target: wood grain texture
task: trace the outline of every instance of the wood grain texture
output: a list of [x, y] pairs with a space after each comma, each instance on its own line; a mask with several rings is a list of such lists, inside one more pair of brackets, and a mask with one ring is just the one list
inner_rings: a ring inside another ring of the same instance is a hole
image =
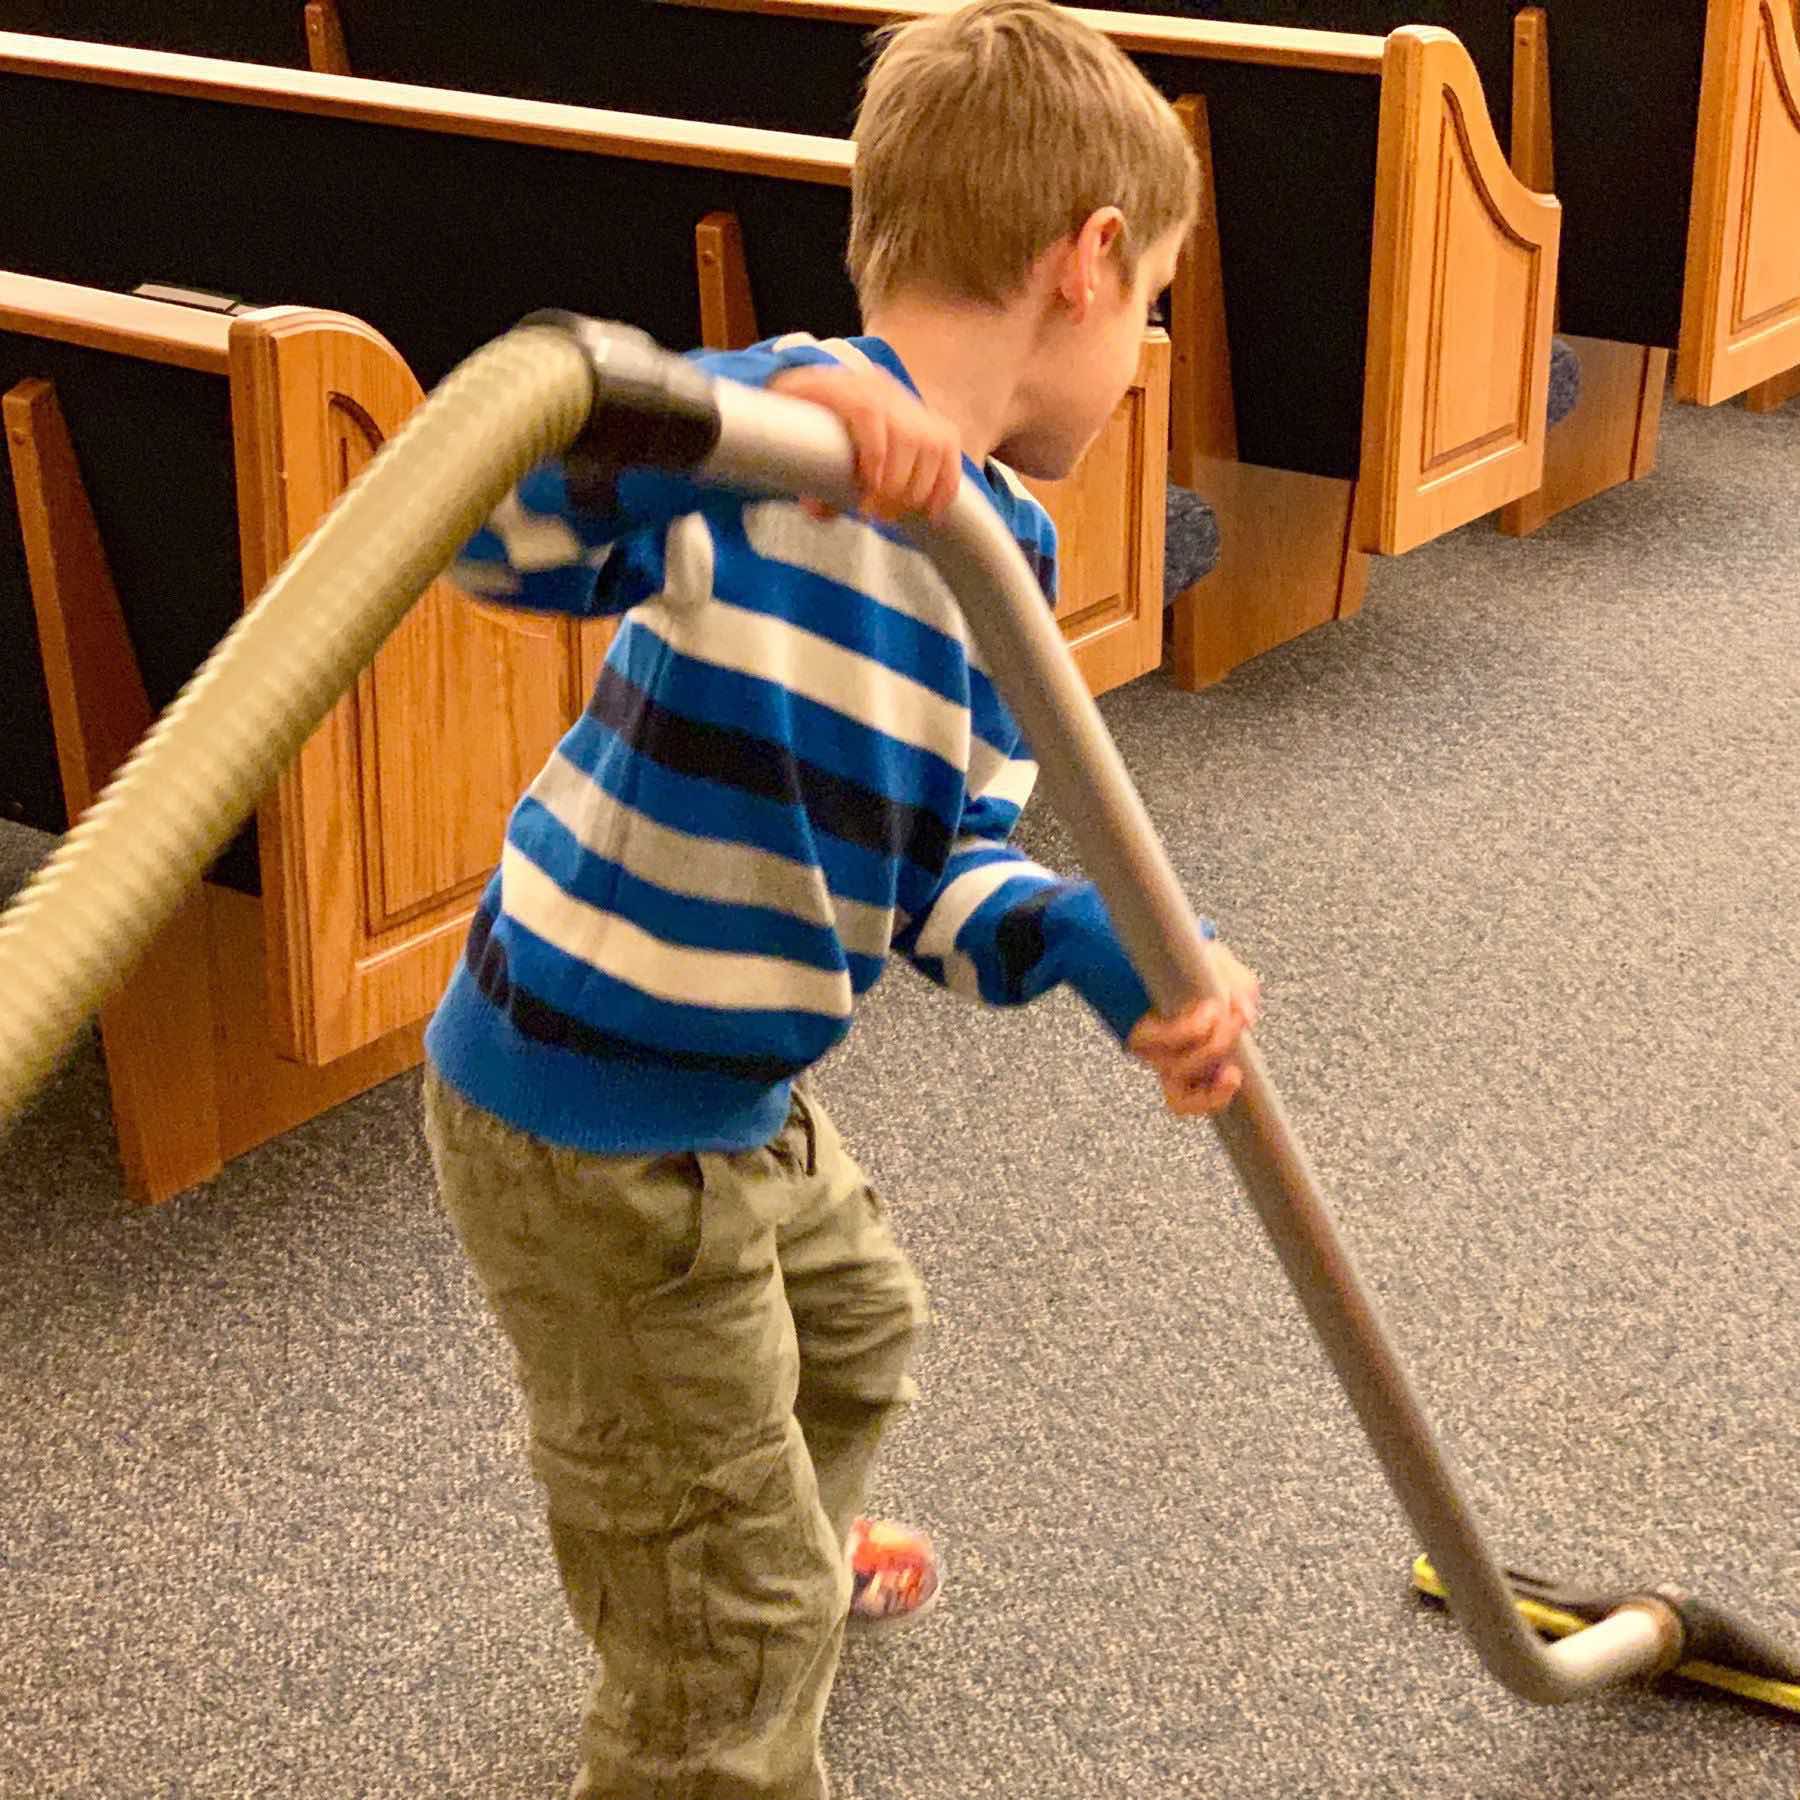
[[[6, 394], [2, 410], [67, 812], [72, 822], [87, 810], [151, 724], [151, 709], [65, 421], [51, 383], [30, 380]], [[196, 892], [175, 913], [101, 1011], [100, 1024], [125, 1192], [138, 1203], [163, 1198], [210, 1178], [222, 1165], [204, 901]]]
[[200, 99], [359, 120], [366, 123], [531, 144], [576, 152], [848, 186], [854, 151], [846, 140], [617, 112], [250, 64], [0, 32], [0, 71], [182, 95]]
[[310, 69], [321, 74], [348, 75], [352, 72], [340, 14], [335, 0], [308, 0], [304, 10], [305, 31]]
[[1200, 211], [1183, 247], [1169, 294], [1169, 332], [1172, 348], [1170, 478], [1192, 488], [1200, 458], [1236, 458], [1238, 450], [1234, 396], [1216, 208], [1216, 179], [1205, 99], [1198, 95], [1182, 97], [1174, 107], [1194, 146], [1202, 177]]
[[1680, 338], [1676, 363], [1676, 394], [1682, 399], [1712, 405], [1800, 365], [1800, 38], [1794, 12], [1783, 0], [1711, 0], [1708, 11]]
[[1800, 365], [1783, 374], [1745, 390], [1745, 408], [1753, 413], [1765, 414], [1777, 411], [1800, 395]]
[[[1202, 60], [1313, 68], [1373, 76], [1380, 72], [1383, 40], [1376, 36], [1068, 7], [1072, 15], [1107, 35], [1122, 48], [1135, 53], [1193, 57]], [[913, 4], [891, 4], [884, 0], [663, 0], [696, 9], [807, 19], [875, 28], [888, 23], [955, 11], [965, 0], [914, 0]]]
[[224, 375], [228, 365], [229, 318], [189, 308], [16, 273], [0, 272], [0, 329], [127, 355], [144, 360]]
[[1513, 93], [1510, 144], [1510, 165], [1522, 183], [1537, 193], [1555, 193], [1550, 87], [1549, 24], [1543, 7], [1527, 7], [1514, 16]]
[[[571, 625], [547, 616], [476, 604], [439, 581], [409, 613], [353, 690], [314, 734], [262, 813], [264, 903], [270, 944], [269, 1021], [286, 1054], [321, 1066], [415, 1023], [432, 1011], [459, 954], [479, 893], [494, 865], [510, 809], [583, 704]], [[256, 595], [423, 397], [410, 369], [377, 333], [345, 316], [287, 309], [239, 318], [232, 331], [232, 375], [245, 593]]]
[[1355, 483], [1225, 460], [1202, 459], [1194, 471], [1194, 484], [1220, 517], [1220, 565], [1176, 600], [1170, 675], [1176, 686], [1193, 691], [1217, 682], [1238, 665], [1311, 629], [1359, 610], [1365, 590], [1369, 558], [1352, 545]]
[[1357, 532], [1358, 548], [1392, 555], [1422, 543], [1540, 486], [1561, 212], [1554, 198], [1532, 192], [1513, 175], [1494, 135], [1474, 67], [1458, 39], [1437, 29], [1409, 27], [1391, 34], [1383, 77]]
[[1096, 696], [1161, 666], [1163, 647], [1163, 603], [1171, 350], [1166, 333], [1147, 333], [1131, 388], [1070, 477], [1058, 483], [1026, 482], [1056, 522], [1059, 542], [1058, 621], [1088, 688]]
[[758, 334], [740, 224], [734, 213], [719, 211], [704, 216], [696, 226], [696, 259], [703, 348], [718, 350], [742, 349], [756, 342]]
[[1669, 352], [1664, 350], [1587, 338], [1570, 338], [1569, 342], [1581, 360], [1581, 396], [1575, 411], [1548, 434], [1543, 479], [1538, 489], [1502, 508], [1498, 527], [1505, 536], [1527, 536], [1558, 514], [1626, 481], [1639, 479], [1653, 471]]

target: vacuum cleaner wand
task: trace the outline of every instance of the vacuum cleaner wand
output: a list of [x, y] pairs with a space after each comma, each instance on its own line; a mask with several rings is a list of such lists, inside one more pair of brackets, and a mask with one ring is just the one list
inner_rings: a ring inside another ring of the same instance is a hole
[[[407, 609], [533, 461], [567, 451], [574, 481], [599, 494], [621, 467], [651, 461], [739, 488], [854, 504], [853, 452], [836, 418], [802, 401], [707, 379], [640, 333], [560, 314], [537, 316], [461, 365], [369, 466], [220, 646], [0, 922], [0, 1122], [12, 1115], [337, 699], [351, 687]], [[1531, 1701], [1559, 1702], [1622, 1679], [1672, 1668], [1689, 1652], [1690, 1614], [1662, 1591], [1630, 1596], [1550, 1646], [1528, 1629], [1332, 1217], [1252, 1039], [1244, 1037], [1240, 1095], [1216, 1121], [1222, 1141], [1392, 1485], [1447, 1585], [1451, 1604], [1492, 1674]], [[1160, 1011], [1217, 994], [1207, 948], [1169, 861], [1016, 542], [967, 480], [941, 523], [908, 527], [951, 586], [988, 666], [1038, 758], [1045, 790], [1069, 828]]]

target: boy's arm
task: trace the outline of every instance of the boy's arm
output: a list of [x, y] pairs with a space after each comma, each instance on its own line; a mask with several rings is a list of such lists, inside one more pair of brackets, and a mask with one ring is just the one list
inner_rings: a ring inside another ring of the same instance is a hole
[[1007, 840], [1035, 781], [1036, 765], [1022, 753], [1008, 760], [966, 806], [944, 872], [932, 896], [895, 939], [895, 947], [932, 980], [967, 997], [994, 1005], [1022, 1005], [1064, 981], [1074, 986], [1122, 1044], [1150, 1010], [1149, 994], [1132, 966], [1096, 887], [1090, 882], [1065, 878], [1033, 862]]
[[[563, 465], [552, 459], [530, 470], [459, 554], [448, 576], [469, 595], [511, 606], [591, 617], [625, 609], [628, 599], [603, 578], [615, 543], [631, 532], [660, 529], [702, 506], [709, 489], [691, 478], [649, 468], [627, 469], [616, 481], [612, 505], [604, 510], [585, 509], [571, 500]], [[761, 388], [791, 370], [811, 365], [837, 366], [828, 354], [810, 343], [785, 349], [695, 353], [691, 359], [712, 375]]]
[[[1233, 1056], [1240, 1034], [1255, 1023], [1260, 1010], [1260, 983], [1223, 945], [1215, 944], [1211, 961], [1221, 998], [1197, 1002], [1171, 1018], [1155, 1012], [1094, 884], [1061, 878], [1031, 862], [1004, 840], [1020, 809], [994, 789], [1027, 794], [1035, 771], [1025, 759], [1014, 758], [991, 789], [970, 805], [939, 885], [924, 908], [895, 939], [895, 946], [929, 977], [954, 990], [995, 1005], [1021, 1004], [1065, 980], [1075, 987], [1125, 1048], [1155, 1071], [1170, 1109], [1183, 1117], [1214, 1114], [1230, 1103], [1241, 1085], [1242, 1072]], [[1200, 921], [1205, 937], [1217, 938], [1210, 921]]]

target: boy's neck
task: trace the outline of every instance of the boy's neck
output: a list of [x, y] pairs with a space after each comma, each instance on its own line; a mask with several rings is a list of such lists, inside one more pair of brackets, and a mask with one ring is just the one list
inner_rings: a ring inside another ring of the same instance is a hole
[[865, 319], [864, 331], [887, 342], [897, 353], [927, 406], [949, 420], [958, 430], [964, 451], [979, 467], [1016, 428], [1022, 388], [1037, 337], [1037, 323], [1030, 305], [997, 305], [904, 294], [881, 305]]

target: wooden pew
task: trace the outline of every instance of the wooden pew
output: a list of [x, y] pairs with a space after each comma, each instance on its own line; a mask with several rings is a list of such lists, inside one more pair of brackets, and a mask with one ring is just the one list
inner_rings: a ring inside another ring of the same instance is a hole
[[1672, 0], [1623, 11], [1616, 0], [1541, 0], [1531, 9], [1497, 0], [1119, 0], [1128, 8], [1379, 32], [1413, 21], [1441, 25], [1462, 35], [1479, 67], [1494, 115], [1554, 134], [1558, 193], [1568, 212], [1563, 261], [1564, 327], [1585, 336], [1674, 351], [1677, 396], [1710, 405], [1763, 383], [1783, 383], [1800, 364], [1800, 11], [1787, 0]]
[[[767, 248], [741, 271], [771, 328], [854, 329], [854, 303], [840, 265], [850, 152], [845, 144], [514, 104], [61, 42], [0, 37], [0, 101], [14, 126], [0, 150], [0, 239], [31, 274], [121, 289], [156, 275], [231, 294], [323, 293], [339, 312], [380, 320], [385, 340], [363, 325], [290, 343], [282, 330], [236, 347], [231, 407], [252, 425], [236, 456], [257, 503], [243, 503], [244, 590], [253, 593], [417, 396], [477, 344], [546, 302], [628, 319], [675, 343], [700, 339], [695, 225], [724, 201]], [[462, 604], [418, 613], [354, 703], [315, 739], [291, 788], [295, 819], [259, 860], [271, 976], [268, 1023], [277, 1055], [324, 1068], [418, 1025], [441, 992], [508, 808], [590, 687], [609, 628], [586, 627], [569, 646], [554, 623]], [[1099, 679], [1122, 679], [1157, 661], [1162, 607], [1125, 602], [1159, 589], [1166, 371], [1152, 351], [1093, 487], [1067, 483], [1074, 589], [1095, 601], [1064, 622]], [[456, 731], [411, 698], [468, 688], [544, 726], [520, 752], [492, 720]], [[40, 691], [37, 763], [3, 785], [18, 815], [51, 828]], [[222, 627], [215, 613], [181, 622], [187, 644], [145, 702], [165, 702]], [[153, 610], [137, 647], [146, 664], [163, 653], [164, 618]], [[282, 436], [323, 409], [324, 424], [300, 445]], [[381, 344], [381, 369], [362, 367], [369, 342]], [[140, 1191], [175, 1191], [153, 1170]], [[165, 594], [172, 616], [191, 602]]]
[[[1132, 383], [1112, 418], [1069, 479], [1053, 483], [1026, 479], [1025, 484], [1050, 511], [1059, 529], [1059, 581], [1056, 614], [1091, 690], [1101, 693], [1161, 664], [1163, 649], [1164, 507], [1155, 503], [1168, 478], [1170, 343], [1164, 330], [1148, 331]], [[702, 219], [696, 233], [703, 346], [714, 349], [742, 348], [762, 338], [744, 257], [741, 227], [732, 214], [718, 213]]]
[[[161, 1200], [208, 1178], [233, 1157], [417, 1061], [422, 1017], [448, 975], [515, 795], [583, 705], [597, 649], [592, 628], [477, 607], [441, 584], [417, 609], [265, 806], [102, 1013], [102, 1037], [127, 1193]], [[421, 390], [393, 348], [355, 318], [288, 307], [233, 315], [0, 273], [0, 380], [9, 450], [0, 511], [0, 675], [10, 727], [0, 744], [0, 787], [9, 815], [57, 832], [81, 812], [244, 604], [418, 400]]]
[[[384, 329], [428, 388], [471, 348], [539, 304], [554, 303], [638, 324], [671, 345], [699, 340], [693, 232], [702, 216], [727, 210], [741, 223], [748, 281], [770, 331], [854, 332], [858, 315], [843, 265], [852, 148], [842, 140], [814, 138], [0, 34], [0, 96], [22, 128], [0, 148], [0, 171], [14, 175], [0, 199], [0, 243], [29, 271], [129, 288], [173, 255], [187, 277], [232, 292], [311, 293]], [[1163, 379], [1153, 355], [1138, 399], [1120, 410], [1132, 454], [1098, 456], [1048, 498], [1068, 536], [1065, 628], [1091, 681], [1105, 687], [1155, 668], [1161, 656], [1160, 560], [1165, 450], [1143, 440], [1143, 394]], [[119, 233], [101, 221], [134, 186], [144, 197]], [[160, 170], [136, 147], [166, 145]], [[26, 200], [34, 192], [60, 197], [53, 207]]]
[[[724, 210], [740, 221], [748, 286], [771, 333], [806, 328], [827, 336], [857, 329], [856, 304], [842, 265], [852, 148], [845, 142], [46, 40], [0, 37], [0, 98], [29, 129], [0, 149], [0, 170], [16, 173], [0, 203], [0, 240], [28, 270], [129, 288], [173, 255], [190, 277], [230, 292], [308, 292], [381, 326], [428, 388], [469, 350], [539, 304], [553, 303], [638, 324], [672, 345], [700, 341], [694, 233], [700, 218]], [[1133, 678], [1161, 661], [1160, 553], [1166, 450], [1143, 435], [1165, 364], [1152, 353], [1141, 390], [1120, 409], [1129, 455], [1114, 441], [1047, 498], [1067, 533], [1065, 629], [1096, 688]], [[100, 229], [99, 209], [136, 185], [145, 195], [122, 234]], [[172, 165], [158, 173], [133, 146], [165, 144]], [[189, 186], [197, 205], [170, 205], [170, 181]], [[24, 202], [32, 189], [62, 197], [53, 208]]]
[[[1360, 606], [1371, 553], [1397, 554], [1540, 487], [1545, 447], [1544, 401], [1559, 225], [1557, 205], [1516, 180], [1493, 133], [1474, 67], [1455, 38], [1437, 29], [1407, 29], [1382, 38], [1073, 9], [1113, 37], [1188, 116], [1208, 170], [1212, 212], [1197, 228], [1171, 299], [1173, 478], [1204, 493], [1221, 515], [1222, 565], [1177, 605], [1174, 675], [1182, 685], [1202, 686], [1254, 654]], [[760, 118], [815, 130], [841, 129], [852, 112], [869, 27], [948, 5], [895, 6], [876, 0], [665, 0], [661, 44], [676, 67], [711, 74], [713, 58], [758, 70]], [[685, 15], [698, 23], [678, 40], [673, 22]], [[384, 10], [384, 0], [353, 0], [357, 11]]]
[[[1549, 285], [1554, 277], [1556, 212], [1510, 178], [1461, 50], [1439, 33], [1378, 40], [1090, 15], [1117, 30], [1169, 93], [1208, 89], [1223, 208], [1235, 214], [1222, 287], [1211, 230], [1199, 233], [1175, 294], [1172, 474], [1209, 497], [1222, 514], [1224, 565], [1177, 605], [1174, 678], [1190, 686], [1216, 679], [1247, 657], [1360, 606], [1371, 552], [1396, 553], [1538, 487], [1542, 474]], [[621, 0], [611, 7], [541, 5], [529, 33], [497, 29], [483, 8], [438, 8], [425, 29], [416, 10], [386, 0], [312, 0], [312, 41], [323, 65], [468, 87], [487, 82], [569, 99], [604, 92], [631, 105], [826, 132], [848, 126], [864, 54], [863, 27], [895, 9], [852, 4], [835, 25], [787, 24], [805, 50], [806, 82], [782, 80], [787, 62], [754, 9], [700, 14], [650, 0]], [[1253, 217], [1257, 193], [1275, 206], [1275, 221]], [[1308, 142], [1291, 129], [1292, 116], [1316, 119]], [[1207, 352], [1231, 332], [1230, 366]], [[1193, 110], [1196, 135], [1206, 135], [1207, 111]]]

